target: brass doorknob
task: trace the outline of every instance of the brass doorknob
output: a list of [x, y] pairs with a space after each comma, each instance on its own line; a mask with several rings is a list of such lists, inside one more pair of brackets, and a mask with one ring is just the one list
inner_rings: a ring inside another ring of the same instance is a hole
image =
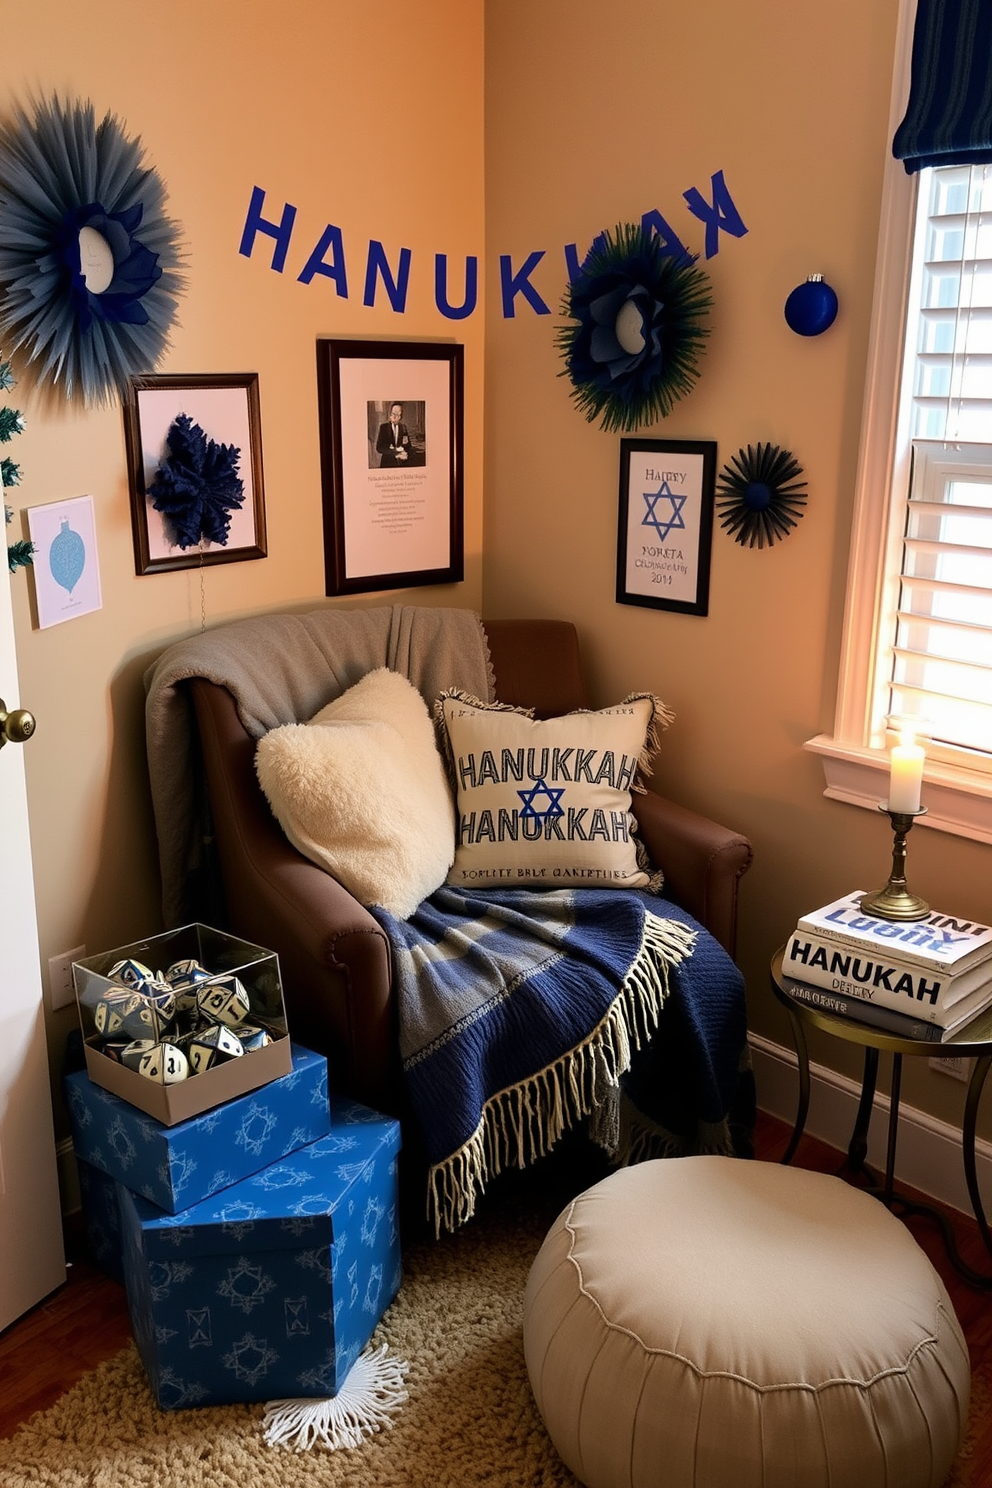
[[0, 748], [8, 742], [21, 743], [25, 742], [35, 733], [36, 723], [34, 716], [26, 709], [15, 709], [8, 712], [4, 701], [0, 698]]

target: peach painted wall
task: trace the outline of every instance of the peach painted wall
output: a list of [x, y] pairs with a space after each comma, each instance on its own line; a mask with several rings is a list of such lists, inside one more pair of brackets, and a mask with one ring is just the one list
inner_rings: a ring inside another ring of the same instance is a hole
[[[596, 700], [603, 705], [634, 689], [655, 689], [676, 711], [655, 775], [659, 790], [748, 834], [755, 848], [755, 865], [743, 885], [740, 958], [748, 979], [751, 1026], [779, 1043], [791, 1045], [785, 1016], [768, 991], [768, 960], [801, 911], [888, 876], [892, 839], [882, 818], [824, 799], [821, 765], [802, 742], [832, 726], [897, 16], [897, 0], [837, 0], [827, 7], [786, 0], [699, 0], [694, 4], [499, 1], [487, 8], [486, 194], [490, 301], [487, 337], [485, 592], [488, 613], [570, 617], [578, 622]], [[745, 549], [719, 529], [714, 534], [708, 619], [616, 604], [614, 599], [619, 439], [586, 422], [572, 405], [553, 341], [566, 276], [561, 245], [575, 241], [582, 253], [596, 232], [656, 208], [693, 252], [702, 253], [705, 233], [682, 195], [693, 186], [709, 198], [711, 177], [720, 170], [748, 232], [741, 238], [720, 232], [718, 254], [700, 261], [712, 278], [711, 334], [696, 389], [645, 436], [717, 440], [719, 469], [740, 447], [766, 440], [792, 450], [806, 469], [808, 512], [790, 539], [763, 551]], [[921, 829], [911, 843], [911, 882], [930, 902], [987, 922], [991, 912], [989, 848]], [[805, 340], [788, 331], [781, 311], [789, 290], [817, 270], [839, 291], [841, 313], [828, 334]], [[531, 280], [553, 313], [537, 316], [520, 298], [513, 320], [499, 314], [496, 255], [509, 252], [516, 269], [539, 248], [546, 251]], [[911, 1059], [903, 1088], [909, 1102], [953, 1121], [960, 1112], [963, 1089]], [[853, 1075], [861, 1071], [855, 1050], [816, 1038], [811, 1057]]]
[[[35, 711], [39, 727], [26, 756], [43, 961], [83, 943], [93, 953], [141, 936], [159, 927], [158, 889], [144, 765], [142, 672], [168, 642], [208, 625], [252, 611], [325, 604], [315, 363], [317, 336], [456, 340], [466, 345], [466, 578], [463, 584], [370, 596], [370, 603], [406, 602], [481, 607], [483, 305], [466, 321], [447, 320], [434, 307], [433, 254], [445, 251], [454, 267], [483, 248], [483, 13], [481, 0], [387, 0], [373, 8], [355, 0], [273, 6], [257, 0], [173, 0], [166, 8], [97, 0], [85, 6], [21, 6], [4, 39], [0, 110], [37, 96], [92, 100], [99, 118], [109, 110], [140, 140], [168, 187], [170, 212], [182, 226], [189, 277], [170, 351], [156, 371], [177, 373], [258, 372], [269, 557], [205, 570], [202, 592], [196, 571], [135, 577], [121, 409], [48, 408], [23, 378], [15, 395], [28, 427], [9, 450], [23, 467], [23, 483], [7, 496], [17, 511], [17, 535], [25, 508], [87, 493], [94, 499], [104, 609], [44, 631], [34, 626], [31, 576], [13, 577], [23, 705]], [[381, 292], [374, 309], [361, 304], [368, 239], [380, 239], [394, 264], [403, 245], [414, 253], [407, 311], [397, 315]], [[267, 191], [265, 216], [278, 220], [287, 201], [298, 209], [284, 273], [271, 270], [272, 241], [260, 236], [250, 259], [237, 251], [253, 188]], [[327, 222], [341, 227], [347, 256], [350, 298], [342, 299], [326, 276], [301, 285], [298, 275]], [[50, 1016], [49, 1037], [55, 1067], [73, 1013]]]
[[[258, 371], [260, 378], [269, 558], [207, 570], [202, 590], [194, 573], [135, 578], [120, 409], [48, 408], [22, 384], [15, 396], [29, 423], [12, 452], [25, 471], [15, 511], [87, 492], [95, 500], [104, 610], [46, 632], [34, 627], [29, 576], [13, 578], [24, 705], [36, 711], [40, 729], [26, 754], [43, 959], [84, 942], [93, 951], [147, 932], [159, 914], [142, 759], [141, 673], [167, 643], [207, 624], [259, 609], [324, 603], [313, 341], [320, 335], [460, 339], [466, 346], [466, 583], [407, 593], [404, 600], [576, 618], [598, 700], [650, 685], [677, 710], [658, 772], [659, 788], [749, 833], [757, 859], [744, 887], [741, 947], [754, 1029], [786, 1044], [789, 1032], [766, 987], [767, 959], [802, 909], [887, 872], [886, 836], [869, 813], [823, 800], [820, 765], [801, 742], [831, 725], [849, 540], [897, 0], [795, 6], [792, 0], [699, 0], [693, 7], [629, 0], [611, 8], [564, 0], [387, 0], [373, 12], [354, 0], [271, 9], [254, 0], [177, 0], [165, 11], [99, 0], [84, 8], [58, 5], [23, 8], [5, 36], [0, 106], [56, 92], [116, 113], [163, 175], [188, 251], [189, 285], [163, 372]], [[614, 604], [618, 439], [586, 424], [570, 403], [552, 338], [557, 314], [536, 317], [520, 297], [513, 320], [502, 317], [497, 261], [546, 250], [532, 281], [555, 313], [565, 279], [562, 246], [656, 207], [695, 252], [704, 238], [682, 195], [722, 171], [748, 231], [708, 261], [716, 301], [698, 388], [651, 434], [717, 440], [721, 464], [740, 446], [765, 439], [795, 450], [810, 481], [808, 513], [790, 541], [758, 554], [715, 532], [709, 617], [703, 620]], [[988, 849], [922, 830], [913, 842], [913, 885], [935, 902], [981, 918], [990, 915]], [[455, 326], [434, 308], [429, 267], [437, 250], [459, 259], [485, 245], [488, 301]], [[407, 315], [360, 303], [368, 238], [413, 248], [415, 267]], [[252, 186], [263, 185], [273, 216], [286, 201], [299, 208], [286, 272], [274, 273], [262, 238], [250, 260], [236, 252]], [[828, 336], [804, 342], [786, 329], [780, 311], [789, 288], [819, 269], [840, 292], [841, 314]], [[343, 301], [328, 280], [298, 283], [301, 266], [327, 221], [344, 231], [352, 293]], [[906, 1072], [907, 1100], [954, 1120], [961, 1090], [920, 1065]], [[813, 1043], [813, 1057], [853, 1074], [857, 1064], [833, 1045]], [[67, 1012], [49, 1020], [53, 1062], [72, 1019]]]

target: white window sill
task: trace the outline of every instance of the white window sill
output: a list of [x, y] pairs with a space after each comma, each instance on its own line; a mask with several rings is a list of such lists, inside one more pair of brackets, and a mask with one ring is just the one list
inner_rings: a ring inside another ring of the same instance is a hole
[[[928, 761], [924, 776], [922, 803], [928, 810], [914, 822], [917, 827], [927, 827], [992, 845], [992, 779], [977, 777], [968, 772]], [[889, 761], [887, 753], [846, 745], [827, 735], [819, 735], [805, 742], [805, 748], [821, 756], [826, 785], [823, 794], [829, 798], [875, 811], [888, 794]]]

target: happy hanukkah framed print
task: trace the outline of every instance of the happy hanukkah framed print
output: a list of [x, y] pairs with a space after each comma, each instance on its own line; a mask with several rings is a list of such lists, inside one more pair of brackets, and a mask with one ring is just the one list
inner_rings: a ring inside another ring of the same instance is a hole
[[262, 466], [258, 375], [251, 373], [197, 376], [169, 375], [132, 378], [123, 411], [131, 504], [136, 575], [267, 557]]
[[621, 440], [616, 602], [703, 616], [708, 614], [708, 606], [717, 447], [714, 441], [626, 438]]
[[317, 343], [318, 404], [323, 498], [326, 592], [328, 596], [459, 582], [463, 577], [463, 346], [444, 342], [379, 342], [319, 339]]

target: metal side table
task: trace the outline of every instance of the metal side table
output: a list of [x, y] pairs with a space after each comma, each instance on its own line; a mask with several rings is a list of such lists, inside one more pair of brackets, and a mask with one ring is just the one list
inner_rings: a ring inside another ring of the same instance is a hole
[[[975, 1155], [977, 1113], [992, 1058], [992, 1006], [984, 1010], [942, 1043], [902, 1036], [850, 1017], [808, 1004], [791, 995], [782, 968], [784, 947], [773, 956], [770, 971], [773, 992], [788, 1011], [798, 1058], [799, 1092], [794, 1128], [782, 1162], [788, 1165], [798, 1148], [808, 1114], [810, 1091], [809, 1062], [804, 1025], [811, 1025], [832, 1036], [864, 1047], [864, 1067], [859, 1105], [843, 1171], [868, 1179], [869, 1190], [889, 1207], [897, 1206], [902, 1213], [924, 1213], [940, 1225], [951, 1261], [963, 1278], [978, 1289], [992, 1290], [992, 1275], [976, 1271], [961, 1259], [948, 1218], [932, 1206], [900, 1196], [893, 1190], [903, 1056], [948, 1056], [974, 1057], [962, 1126], [962, 1156], [969, 1197], [987, 1251], [992, 1258], [992, 1239], [978, 1184]], [[880, 1181], [866, 1163], [868, 1129], [873, 1106], [881, 1050], [892, 1054], [888, 1135], [884, 1178]]]

